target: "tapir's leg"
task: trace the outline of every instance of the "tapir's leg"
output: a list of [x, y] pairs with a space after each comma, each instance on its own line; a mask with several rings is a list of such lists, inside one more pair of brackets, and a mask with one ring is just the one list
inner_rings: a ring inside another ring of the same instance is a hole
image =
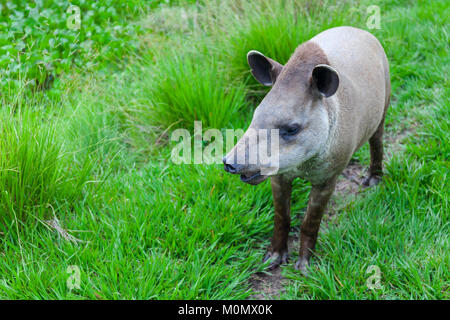
[[300, 246], [299, 259], [296, 264], [295, 267], [305, 273], [311, 256], [316, 244], [320, 223], [328, 202], [335, 188], [336, 182], [336, 177], [334, 177], [322, 185], [313, 185], [309, 197], [308, 207], [300, 229]]
[[288, 237], [290, 229], [290, 209], [292, 185], [292, 180], [287, 179], [282, 176], [275, 176], [271, 178], [271, 183], [275, 210], [274, 223], [274, 231], [270, 246], [266, 255], [263, 261], [272, 260], [269, 266], [269, 270], [271, 270], [283, 263], [286, 263], [288, 259]]
[[378, 184], [381, 180], [383, 174], [382, 170], [383, 150], [383, 144], [384, 122], [384, 117], [379, 126], [373, 136], [369, 140], [370, 149], [371, 163], [369, 169], [369, 174], [367, 178], [363, 182], [363, 186], [372, 186]]

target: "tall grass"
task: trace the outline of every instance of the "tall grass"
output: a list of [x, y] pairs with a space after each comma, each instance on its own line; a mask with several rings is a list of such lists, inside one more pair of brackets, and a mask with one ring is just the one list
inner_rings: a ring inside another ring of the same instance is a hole
[[44, 115], [29, 108], [18, 108], [14, 114], [7, 108], [0, 109], [0, 221], [7, 225], [13, 221], [33, 221], [47, 217], [49, 213], [64, 203], [70, 203], [80, 197], [83, 188], [88, 178], [90, 167], [87, 162], [77, 165], [69, 161], [68, 153], [64, 151], [55, 126], [45, 120]]
[[221, 128], [229, 124], [246, 105], [245, 98], [245, 86], [241, 83], [231, 83], [224, 66], [219, 62], [215, 56], [205, 53], [196, 54], [190, 51], [182, 53], [173, 51], [163, 58], [159, 58], [153, 70], [154, 87], [150, 93], [155, 113], [156, 124], [170, 125], [176, 122], [182, 121], [182, 127], [193, 128], [193, 121], [203, 121], [204, 127]]

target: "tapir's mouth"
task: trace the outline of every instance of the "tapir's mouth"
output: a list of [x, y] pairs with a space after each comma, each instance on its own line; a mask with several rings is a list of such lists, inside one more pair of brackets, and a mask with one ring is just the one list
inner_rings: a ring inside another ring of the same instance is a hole
[[241, 181], [252, 185], [256, 185], [262, 182], [269, 177], [267, 176], [261, 175], [260, 171], [256, 172], [244, 174], [241, 174], [240, 177]]

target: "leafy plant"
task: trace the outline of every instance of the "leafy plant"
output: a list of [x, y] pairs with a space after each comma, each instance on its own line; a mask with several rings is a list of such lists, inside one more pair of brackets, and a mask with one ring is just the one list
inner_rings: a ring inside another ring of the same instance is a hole
[[[60, 1], [38, 0], [27, 2], [15, 0], [0, 3], [0, 88], [16, 88], [20, 86], [19, 82], [26, 82], [31, 88], [46, 89], [50, 87], [55, 77], [63, 72], [67, 72], [71, 67], [75, 67], [83, 71], [90, 70], [97, 66], [124, 60], [129, 49], [135, 47], [139, 26], [127, 23], [129, 17], [137, 15], [146, 9], [145, 1], [115, 1], [111, 0], [95, 1], [82, 0], [73, 2], [66, 0]], [[79, 12], [79, 24], [77, 21]]]

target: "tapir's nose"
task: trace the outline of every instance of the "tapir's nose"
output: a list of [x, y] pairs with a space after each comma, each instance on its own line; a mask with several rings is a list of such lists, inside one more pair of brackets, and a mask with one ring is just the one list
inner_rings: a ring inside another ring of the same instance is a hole
[[230, 173], [235, 174], [233, 173], [238, 173], [241, 167], [239, 164], [229, 163], [228, 164], [225, 156], [223, 159], [224, 166], [224, 170]]

